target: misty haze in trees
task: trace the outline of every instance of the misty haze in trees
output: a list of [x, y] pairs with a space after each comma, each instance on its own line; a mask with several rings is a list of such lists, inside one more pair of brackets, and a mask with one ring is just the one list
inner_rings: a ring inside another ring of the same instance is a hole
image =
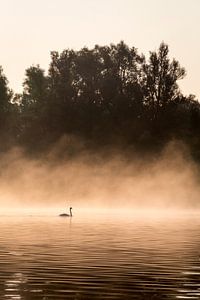
[[[184, 96], [179, 89], [177, 82], [185, 76], [185, 71], [175, 59], [170, 60], [168, 54], [169, 50], [167, 45], [162, 42], [157, 52], [151, 52], [147, 61], [144, 55], [139, 55], [136, 48], [127, 46], [123, 41], [116, 45], [104, 46], [96, 46], [92, 49], [84, 48], [79, 51], [66, 49], [62, 53], [52, 52], [48, 75], [39, 65], [32, 66], [26, 70], [22, 94], [14, 94], [8, 87], [8, 82], [0, 67], [0, 135], [1, 143], [0, 150], [4, 151], [16, 145], [24, 147], [28, 152], [38, 154], [46, 152], [64, 136], [74, 137], [84, 144], [85, 149], [92, 149], [96, 151], [106, 147], [110, 147], [121, 150], [126, 149], [139, 153], [155, 153], [159, 151], [172, 139], [184, 141], [190, 148], [194, 158], [200, 160], [200, 141], [199, 137], [200, 123], [200, 105], [193, 95]], [[72, 147], [70, 151], [78, 151]]]

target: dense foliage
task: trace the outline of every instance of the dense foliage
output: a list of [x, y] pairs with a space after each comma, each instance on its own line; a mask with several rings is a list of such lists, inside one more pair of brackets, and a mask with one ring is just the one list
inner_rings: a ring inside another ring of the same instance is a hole
[[51, 52], [51, 60], [47, 76], [40, 66], [32, 66], [26, 70], [22, 94], [14, 94], [9, 90], [6, 78], [0, 68], [0, 122], [1, 150], [18, 144], [33, 152], [40, 152], [48, 149], [64, 135], [74, 136], [85, 142], [86, 147], [99, 148], [106, 146], [125, 147], [140, 151], [156, 151], [162, 148], [166, 143], [172, 139], [182, 140], [189, 145], [195, 158], [200, 158], [200, 105], [193, 95], [183, 96], [176, 82], [185, 76], [185, 71], [175, 59], [170, 60], [168, 54], [169, 50], [167, 45], [162, 42], [157, 52], [150, 52], [148, 61], [143, 55], [139, 55], [137, 49], [128, 47], [123, 41], [116, 45], [104, 46], [96, 46], [92, 49], [84, 48], [79, 51], [65, 50], [61, 53]]

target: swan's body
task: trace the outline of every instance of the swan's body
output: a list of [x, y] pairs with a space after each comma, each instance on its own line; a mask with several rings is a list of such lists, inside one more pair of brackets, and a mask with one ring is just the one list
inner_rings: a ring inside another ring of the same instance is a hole
[[70, 215], [65, 213], [63, 213], [58, 216], [65, 217], [70, 217]]
[[58, 216], [63, 217], [72, 217], [72, 207], [70, 207], [70, 214], [64, 213], [63, 213]]

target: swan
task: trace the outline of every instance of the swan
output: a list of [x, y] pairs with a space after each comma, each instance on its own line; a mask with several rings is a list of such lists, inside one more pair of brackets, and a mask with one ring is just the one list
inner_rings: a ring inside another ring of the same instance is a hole
[[64, 213], [58, 215], [61, 217], [72, 217], [72, 207], [70, 207], [70, 214]]

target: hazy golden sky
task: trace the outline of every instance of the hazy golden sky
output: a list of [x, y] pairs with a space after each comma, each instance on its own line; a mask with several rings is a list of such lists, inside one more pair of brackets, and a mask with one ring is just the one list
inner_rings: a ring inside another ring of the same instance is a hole
[[148, 53], [149, 50], [155, 50], [159, 45], [162, 40], [169, 44], [171, 56], [177, 58], [187, 71], [187, 76], [181, 85], [183, 91], [187, 94], [191, 93], [196, 94], [200, 100], [199, 74], [200, 70], [200, 0], [72, 0], [0, 0], [0, 35], [1, 39], [0, 56], [0, 62], [10, 82], [10, 86], [16, 91], [20, 91], [25, 69], [31, 65], [39, 63], [43, 68], [47, 69], [50, 59], [49, 51], [54, 50], [62, 51], [66, 48], [73, 48], [78, 49], [84, 46], [92, 47], [96, 44], [108, 44], [112, 42], [116, 43], [123, 40], [131, 46], [137, 47], [140, 52]]

